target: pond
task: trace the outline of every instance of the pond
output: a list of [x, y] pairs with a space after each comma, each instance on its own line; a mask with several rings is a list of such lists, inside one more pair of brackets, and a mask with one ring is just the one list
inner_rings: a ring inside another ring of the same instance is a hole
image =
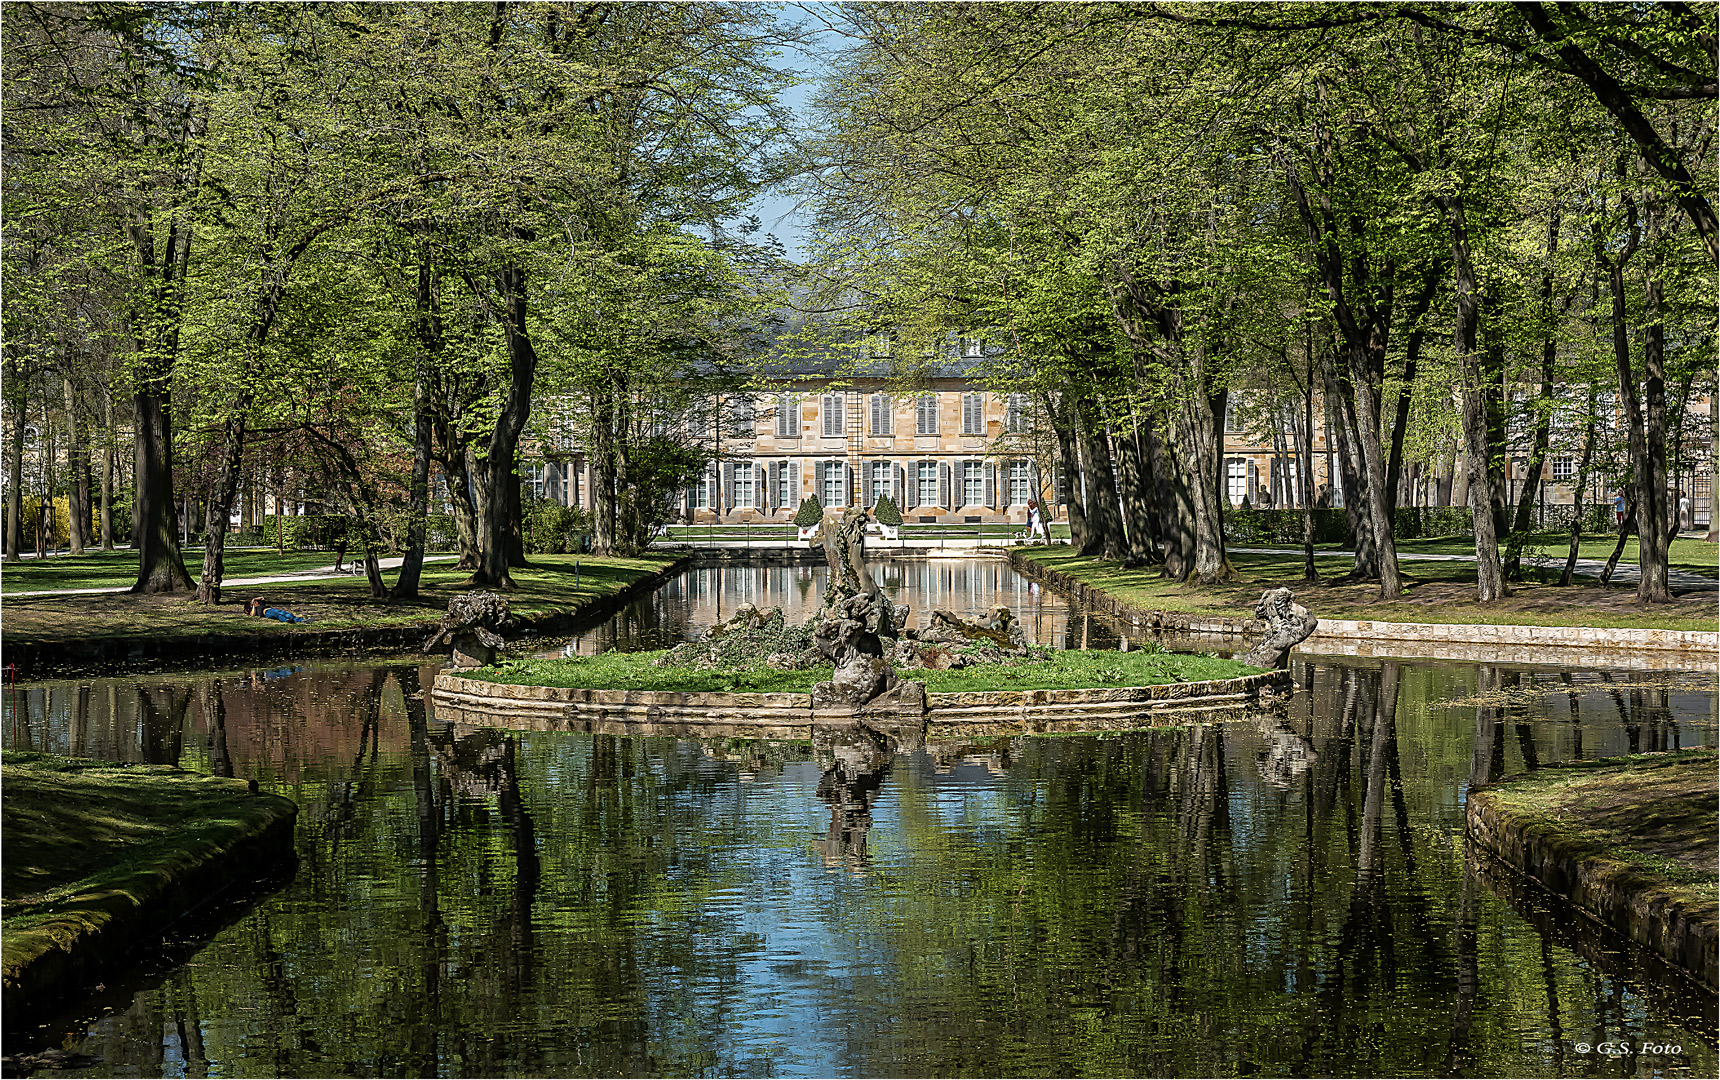
[[[1715, 1075], [1714, 1003], [1465, 849], [1462, 800], [1472, 781], [1553, 761], [1714, 742], [1718, 713], [1711, 677], [1303, 657], [1288, 711], [1245, 722], [1087, 736], [961, 738], [907, 751], [859, 734], [789, 742], [495, 731], [438, 724], [417, 697], [436, 665], [316, 662], [245, 671], [21, 683], [6, 701], [6, 745], [127, 760], [166, 761], [255, 779], [300, 804], [297, 870], [250, 902], [219, 905], [62, 1024], [8, 1038], [9, 1048], [63, 1043], [98, 1060], [72, 1075], [1232, 1075]], [[716, 621], [716, 606], [793, 594], [797, 571], [726, 569], [719, 582], [693, 574], [608, 632], [630, 641]], [[900, 588], [918, 614], [969, 595], [969, 615], [1032, 592], [996, 563], [962, 580], [930, 564], [906, 564]], [[1087, 620], [1050, 596], [1041, 631], [1063, 642]], [[1680, 1049], [1612, 1058], [1577, 1047], [1624, 1040]]]

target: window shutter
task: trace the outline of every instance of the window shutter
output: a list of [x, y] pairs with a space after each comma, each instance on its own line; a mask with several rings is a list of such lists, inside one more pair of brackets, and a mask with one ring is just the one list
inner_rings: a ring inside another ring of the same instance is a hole
[[951, 507], [951, 473], [949, 463], [940, 463], [938, 467], [939, 485], [939, 505], [946, 509]]
[[863, 488], [862, 501], [863, 506], [869, 507], [875, 504], [873, 477], [873, 471], [869, 464], [862, 466], [862, 484]]
[[844, 472], [843, 501], [842, 505], [846, 507], [853, 504], [855, 489], [855, 479], [852, 465], [844, 464], [843, 468]]
[[767, 510], [778, 509], [776, 502], [779, 497], [780, 462], [771, 462], [768, 466], [765, 497], [761, 501], [761, 506]]
[[895, 481], [894, 490], [895, 500], [899, 508], [906, 506], [906, 492], [904, 484], [904, 469], [898, 465], [893, 465]]
[[784, 505], [791, 509], [797, 509], [801, 498], [799, 461], [792, 461], [788, 463], [789, 475], [789, 502]]
[[998, 472], [996, 464], [986, 464], [985, 469], [985, 506], [995, 508], [1000, 504], [997, 496], [998, 490]]
[[717, 509], [721, 512], [725, 512], [731, 508], [734, 495], [734, 462], [724, 462], [722, 467], [721, 486]]
[[907, 508], [914, 508], [918, 506], [918, 500], [917, 463], [910, 461], [904, 468], [906, 479], [903, 489], [903, 506]]
[[828, 463], [820, 461], [815, 463], [814, 476], [814, 494], [822, 505], [825, 497], [825, 488], [826, 470]]

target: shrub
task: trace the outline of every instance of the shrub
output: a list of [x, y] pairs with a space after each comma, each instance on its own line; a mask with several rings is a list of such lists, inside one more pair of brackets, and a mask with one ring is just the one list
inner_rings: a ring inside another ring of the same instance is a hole
[[823, 518], [823, 506], [816, 494], [803, 499], [794, 517], [793, 522], [797, 527], [808, 528], [821, 522]]
[[590, 532], [590, 515], [584, 508], [564, 506], [549, 500], [531, 499], [526, 503], [523, 526], [526, 552], [534, 554], [555, 554], [568, 553], [573, 547], [575, 534]]
[[878, 497], [873, 510], [874, 517], [880, 524], [893, 527], [902, 526], [903, 520], [900, 510], [889, 495], [885, 494]]

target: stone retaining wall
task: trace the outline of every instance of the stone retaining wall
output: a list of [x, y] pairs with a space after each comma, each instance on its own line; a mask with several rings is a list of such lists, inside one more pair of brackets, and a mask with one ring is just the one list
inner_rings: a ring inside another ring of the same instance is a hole
[[[813, 709], [809, 693], [702, 693], [575, 689], [490, 683], [445, 673], [436, 678], [431, 695], [437, 720], [485, 726], [521, 726], [541, 730], [599, 731], [661, 734], [748, 735], [755, 737], [806, 737], [815, 725], [873, 719], [872, 713]], [[1270, 671], [1233, 679], [1136, 687], [945, 693], [928, 693], [924, 713], [893, 711], [878, 716], [896, 723], [909, 722], [939, 734], [982, 729], [991, 734], [1108, 729], [1211, 718], [1252, 704], [1264, 688], [1289, 689], [1292, 680], [1288, 671]]]
[[[137, 866], [135, 870], [100, 889], [72, 895], [59, 902], [53, 914], [21, 928], [7, 928], [0, 977], [0, 1008], [4, 1009], [8, 1029], [15, 1030], [25, 1018], [41, 1016], [59, 1002], [79, 993], [122, 962], [133, 949], [154, 939], [187, 912], [195, 910], [248, 873], [292, 859], [296, 804], [278, 796], [260, 793], [248, 800], [245, 812], [211, 824], [186, 845]], [[246, 789], [245, 781], [231, 781], [241, 793]]]
[[[1573, 658], [1547, 655], [1550, 650], [1589, 650], [1597, 661], [1610, 660], [1613, 666], [1633, 666], [1632, 660], [1643, 660], [1643, 666], [1684, 666], [1701, 659], [1711, 663], [1720, 648], [1720, 633], [1709, 631], [1509, 625], [1400, 623], [1365, 620], [1336, 620], [1321, 618], [1315, 633], [1296, 650], [1303, 653], [1333, 652], [1347, 654], [1446, 659], [1539, 662], [1565, 662]], [[1018, 572], [1059, 589], [1093, 611], [1104, 612], [1141, 631], [1257, 637], [1264, 629], [1258, 620], [1197, 615], [1139, 608], [1067, 573], [1043, 566], [1017, 550], [1009, 552], [1010, 563]]]
[[1467, 797], [1467, 822], [1470, 838], [1484, 849], [1570, 903], [1580, 912], [1657, 954], [1705, 984], [1711, 992], [1720, 987], [1717, 960], [1720, 956], [1720, 941], [1714, 910], [1690, 910], [1658, 889], [1656, 880], [1636, 866], [1594, 858], [1592, 845], [1572, 846], [1527, 815], [1510, 812], [1487, 790], [1472, 790]]

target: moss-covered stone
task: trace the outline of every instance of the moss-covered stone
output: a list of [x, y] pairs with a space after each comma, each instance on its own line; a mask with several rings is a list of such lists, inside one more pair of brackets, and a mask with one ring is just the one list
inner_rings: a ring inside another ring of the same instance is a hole
[[1720, 985], [1716, 972], [1720, 890], [1716, 877], [1717, 782], [1720, 754], [1710, 748], [1547, 767], [1470, 792], [1467, 817], [1470, 835], [1483, 847], [1603, 923], [1656, 952], [1713, 988]]
[[75, 992], [124, 959], [126, 953], [256, 865], [291, 857], [295, 804], [281, 797], [254, 792], [248, 782], [202, 775], [167, 766], [126, 765], [7, 750], [0, 758], [5, 797], [0, 802], [0, 844], [4, 870], [0, 875], [0, 968], [7, 1014], [38, 1011]]

